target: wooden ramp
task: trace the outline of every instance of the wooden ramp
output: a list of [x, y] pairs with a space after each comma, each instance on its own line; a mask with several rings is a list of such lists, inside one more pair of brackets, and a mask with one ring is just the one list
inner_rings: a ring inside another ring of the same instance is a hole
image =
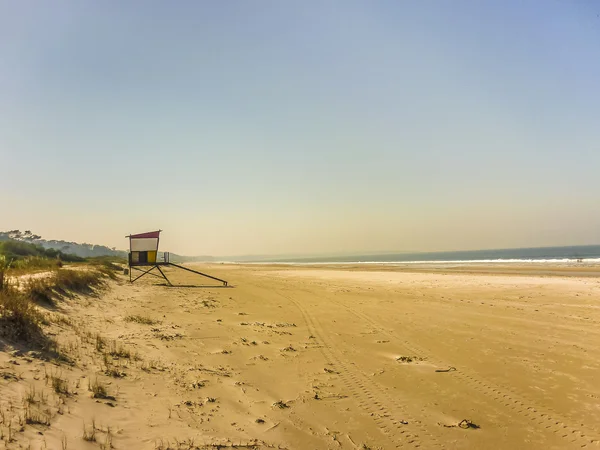
[[[148, 274], [160, 278], [164, 278], [169, 285], [170, 286], [174, 286], [170, 281], [164, 272], [160, 267], [173, 267], [193, 273], [222, 283], [224, 287], [228, 287], [228, 282], [224, 280], [207, 274], [184, 266], [170, 262], [160, 262], [151, 266], [149, 269], [145, 270], [139, 268], [135, 266], [130, 266], [130, 282], [134, 282], [139, 279]], [[132, 276], [132, 270], [136, 270], [142, 272], [141, 274], [134, 278]], [[156, 268], [160, 273], [160, 275], [151, 272]]]

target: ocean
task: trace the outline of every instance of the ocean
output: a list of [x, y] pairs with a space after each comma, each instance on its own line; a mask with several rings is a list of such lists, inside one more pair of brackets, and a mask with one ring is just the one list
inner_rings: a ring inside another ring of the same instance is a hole
[[318, 257], [306, 257], [290, 259], [273, 259], [259, 261], [265, 263], [316, 264], [338, 263], [405, 264], [450, 263], [538, 263], [563, 264], [577, 263], [600, 264], [600, 245], [589, 245], [585, 246], [574, 246], [531, 248], [503, 249], [467, 251], [407, 253], [396, 253]]

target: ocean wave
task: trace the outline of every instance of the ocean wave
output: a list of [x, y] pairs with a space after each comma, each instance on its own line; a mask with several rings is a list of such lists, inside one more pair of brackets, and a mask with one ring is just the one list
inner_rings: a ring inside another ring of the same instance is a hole
[[558, 264], [581, 265], [593, 265], [600, 264], [600, 258], [584, 258], [580, 259], [574, 258], [556, 258], [552, 259], [490, 259], [468, 260], [438, 260], [416, 261], [346, 261], [342, 262], [338, 261], [301, 262], [281, 261], [243, 262], [239, 264], [249, 264], [266, 265], [279, 264], [303, 266], [316, 265], [413, 265], [428, 265], [451, 264], [455, 265], [464, 264]]

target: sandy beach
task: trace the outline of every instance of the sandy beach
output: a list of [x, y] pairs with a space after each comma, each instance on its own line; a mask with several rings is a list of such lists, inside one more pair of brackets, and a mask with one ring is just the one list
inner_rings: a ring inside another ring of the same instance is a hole
[[[0, 405], [3, 435], [11, 422], [12, 441], [2, 440], [1, 448], [95, 449], [240, 448], [335, 449], [447, 448], [452, 449], [553, 449], [600, 448], [600, 280], [597, 269], [553, 271], [538, 267], [428, 269], [377, 267], [310, 267], [212, 264], [194, 266], [231, 282], [228, 288], [210, 286], [210, 281], [170, 269], [167, 273], [176, 284], [205, 283], [205, 287], [166, 287], [158, 278], [146, 277], [131, 285], [124, 276], [98, 296], [69, 298], [50, 313], [63, 319], [48, 326], [69, 361], [59, 364], [43, 361], [23, 350], [0, 352]], [[27, 407], [49, 419], [32, 421], [18, 430], [19, 417]], [[55, 389], [57, 378], [64, 381], [64, 389]], [[100, 384], [106, 392], [96, 395]]]

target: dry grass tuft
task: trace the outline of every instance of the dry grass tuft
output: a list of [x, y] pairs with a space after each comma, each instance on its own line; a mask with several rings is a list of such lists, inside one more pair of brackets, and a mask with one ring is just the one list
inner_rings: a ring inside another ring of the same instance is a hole
[[62, 372], [56, 371], [51, 371], [50, 373], [46, 372], [45, 374], [46, 384], [50, 383], [52, 388], [56, 394], [69, 395], [70, 393], [69, 389], [68, 382], [64, 377], [63, 379]]
[[63, 295], [76, 293], [89, 294], [93, 293], [95, 288], [101, 287], [105, 284], [103, 272], [99, 270], [81, 270], [59, 269], [54, 271], [51, 275], [43, 277], [31, 277], [26, 280], [21, 290], [24, 296], [28, 298], [32, 301], [39, 304], [52, 304]]
[[96, 334], [95, 337], [95, 348], [97, 352], [102, 352], [106, 345], [106, 341], [100, 334]]
[[39, 404], [43, 405], [47, 404], [48, 400], [48, 395], [43, 392], [45, 391], [36, 391], [35, 385], [31, 385], [28, 390], [27, 390], [23, 399], [23, 405], [25, 406], [35, 404]]
[[102, 399], [112, 400], [116, 400], [115, 397], [108, 394], [106, 387], [103, 383], [96, 378], [92, 384], [89, 380], [88, 383], [88, 389], [93, 393], [93, 398]]
[[94, 399], [95, 398], [106, 398], [108, 395], [105, 385], [96, 378], [94, 382], [93, 383], [89, 383], [88, 388], [93, 394]]
[[[118, 359], [116, 360], [107, 353], [103, 353], [103, 360], [102, 369], [106, 375], [115, 378], [122, 378], [126, 376], [126, 372], [122, 371], [121, 360]], [[115, 361], [117, 364], [115, 367]]]
[[24, 402], [26, 404], [32, 404], [36, 402], [36, 392], [35, 387], [33, 384], [26, 393], [25, 395]]
[[52, 282], [56, 290], [65, 292], [89, 294], [93, 292], [93, 288], [97, 288], [103, 286], [105, 282], [104, 280], [103, 273], [99, 270], [82, 270], [60, 269], [54, 273]]
[[[51, 304], [62, 295], [72, 293], [82, 293], [89, 294], [94, 292], [94, 288], [102, 287], [105, 283], [105, 274], [100, 270], [79, 270], [59, 269], [54, 271], [51, 275], [39, 277], [35, 276], [29, 277], [20, 285], [8, 282], [6, 275], [10, 267], [6, 262], [6, 258], [1, 257], [0, 262], [0, 334], [10, 339], [32, 343], [41, 344], [43, 348], [52, 343], [50, 339], [44, 335], [40, 326], [53, 318], [49, 316], [44, 318], [34, 304]], [[62, 319], [60, 323], [67, 323], [67, 319]]]
[[91, 442], [96, 442], [96, 426], [95, 421], [93, 418], [92, 421], [91, 427], [88, 431], [88, 428], [86, 426], [84, 421], [83, 426], [83, 433], [82, 437], [84, 441]]
[[123, 270], [122, 266], [110, 260], [108, 260], [101, 258], [93, 261], [90, 261], [102, 275], [107, 277], [114, 281], [118, 279], [117, 273], [121, 273]]
[[44, 304], [52, 304], [54, 296], [56, 295], [53, 289], [52, 281], [48, 278], [28, 278], [24, 284], [24, 294], [35, 303]]
[[135, 360], [139, 359], [139, 355], [135, 352], [133, 352], [119, 343], [115, 340], [113, 340], [108, 343], [108, 349], [107, 353], [111, 356], [118, 358], [131, 359]]
[[104, 442], [100, 445], [101, 450], [111, 450], [113, 447], [112, 443], [113, 437], [110, 427], [107, 427], [106, 434]]
[[24, 340], [28, 341], [33, 340], [41, 335], [40, 325], [42, 320], [42, 316], [37, 310], [29, 297], [20, 292], [14, 287], [5, 285], [0, 292], [0, 329], [3, 335], [13, 339]]
[[30, 405], [26, 405], [24, 418], [26, 424], [38, 424], [42, 425], [49, 426], [52, 416], [50, 409], [40, 410], [32, 408]]
[[105, 375], [115, 378], [122, 378], [126, 376], [126, 372], [122, 371], [117, 368], [113, 367], [109, 367], [104, 371]]
[[150, 319], [152, 318], [136, 315], [130, 315], [124, 318], [124, 320], [128, 322], [134, 322], [146, 325], [154, 325], [162, 323], [160, 322], [162, 321]]
[[71, 327], [75, 327], [76, 325], [74, 321], [70, 318], [67, 316], [63, 314], [58, 313], [53, 315], [52, 316], [49, 321], [58, 325], [63, 325]]

